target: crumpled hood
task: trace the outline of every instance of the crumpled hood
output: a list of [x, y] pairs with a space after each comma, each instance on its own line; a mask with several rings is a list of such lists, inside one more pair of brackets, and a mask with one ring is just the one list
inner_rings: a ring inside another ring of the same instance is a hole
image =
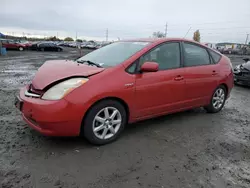
[[104, 68], [100, 68], [77, 63], [73, 61], [67, 60], [52, 60], [44, 63], [38, 70], [38, 71], [32, 81], [32, 84], [35, 89], [42, 90], [47, 86], [55, 82], [66, 78], [78, 76], [82, 76], [87, 77], [101, 72], [105, 69]]
[[242, 66], [243, 68], [248, 70], [249, 72], [250, 70], [250, 61], [246, 62], [248, 63], [243, 63]]

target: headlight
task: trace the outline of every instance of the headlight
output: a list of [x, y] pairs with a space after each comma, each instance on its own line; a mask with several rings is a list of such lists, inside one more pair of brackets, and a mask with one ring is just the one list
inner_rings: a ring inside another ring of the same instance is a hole
[[86, 78], [72, 78], [65, 81], [61, 82], [47, 90], [42, 97], [42, 99], [49, 100], [57, 100], [61, 99], [70, 92], [76, 88], [87, 82], [89, 80]]

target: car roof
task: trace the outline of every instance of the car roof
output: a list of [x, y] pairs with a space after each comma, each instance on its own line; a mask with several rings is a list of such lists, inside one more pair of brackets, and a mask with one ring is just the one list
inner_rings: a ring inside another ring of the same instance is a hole
[[120, 41], [124, 42], [143, 42], [156, 43], [158, 44], [169, 41], [178, 41], [189, 42], [194, 43], [201, 46], [208, 48], [209, 48], [209, 47], [201, 43], [197, 42], [196, 41], [182, 38], [143, 38], [139, 39], [135, 39], [123, 40]]
[[[173, 41], [183, 41], [196, 43], [198, 42], [194, 41], [195, 40], [190, 40], [182, 38], [138, 38], [140, 39], [135, 39], [121, 40], [122, 41], [137, 42], [152, 42], [150, 43], [158, 42], [156, 43], [160, 42]], [[198, 44], [202, 45], [201, 44], [201, 43], [198, 43]]]

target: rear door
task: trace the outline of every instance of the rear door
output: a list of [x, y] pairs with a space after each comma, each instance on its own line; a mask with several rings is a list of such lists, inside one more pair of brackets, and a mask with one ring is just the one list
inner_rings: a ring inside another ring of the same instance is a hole
[[188, 42], [184, 42], [182, 43], [184, 58], [184, 66], [185, 71], [184, 75], [186, 83], [186, 97], [188, 106], [198, 106], [207, 104], [210, 99], [215, 88], [217, 87], [219, 78], [219, 72], [218, 65], [214, 63], [208, 52], [206, 48], [197, 44]]
[[43, 44], [45, 45], [45, 51], [52, 51], [53, 48], [52, 47], [50, 44], [51, 43], [47, 43]]
[[50, 50], [51, 51], [57, 51], [57, 46], [55, 44], [51, 43], [49, 44]]
[[184, 72], [183, 68], [181, 67], [181, 63], [180, 42], [169, 42], [161, 45], [155, 48], [141, 57], [139, 61], [139, 67], [144, 63], [149, 61], [151, 62], [155, 62], [159, 64], [159, 69], [157, 72], [153, 72], [141, 73], [136, 75], [136, 98], [135, 103], [137, 111], [137, 117], [141, 118], [146, 117], [158, 115], [177, 110], [183, 107], [183, 103], [185, 100], [185, 81], [183, 76]]

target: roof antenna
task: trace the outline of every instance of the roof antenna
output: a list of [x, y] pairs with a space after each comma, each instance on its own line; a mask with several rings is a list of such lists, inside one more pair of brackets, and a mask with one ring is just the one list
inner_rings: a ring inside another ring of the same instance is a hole
[[188, 34], [191, 29], [191, 27], [190, 27], [187, 32], [183, 38], [184, 39]]

